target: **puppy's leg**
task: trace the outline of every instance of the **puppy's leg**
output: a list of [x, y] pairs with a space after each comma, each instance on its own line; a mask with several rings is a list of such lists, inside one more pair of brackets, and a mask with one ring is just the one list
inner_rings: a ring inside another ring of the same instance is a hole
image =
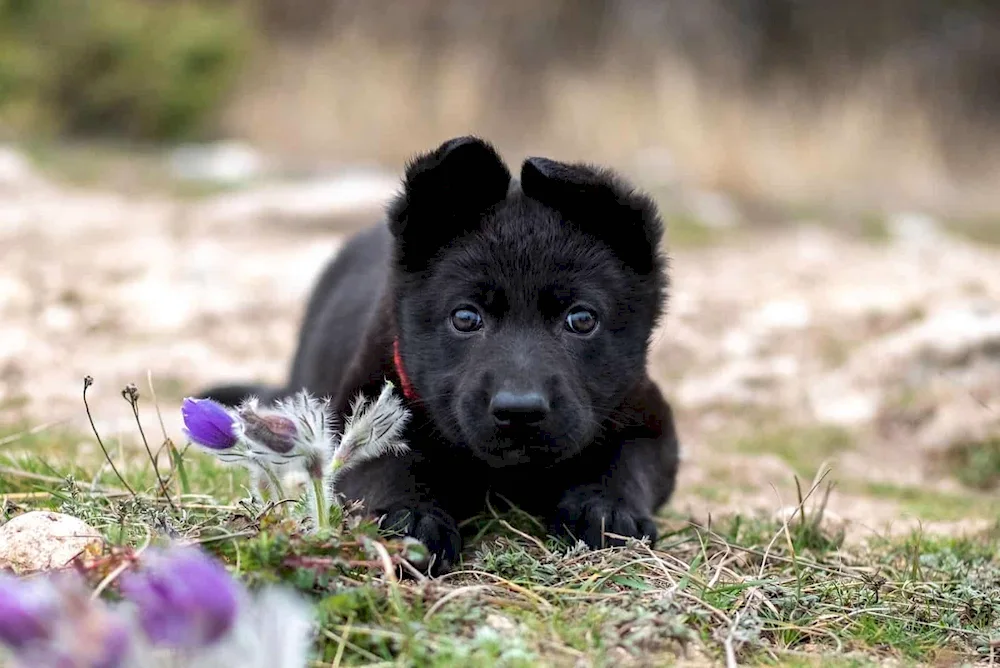
[[593, 473], [589, 478], [571, 486], [562, 496], [552, 519], [554, 534], [568, 534], [594, 548], [624, 544], [623, 540], [605, 534], [639, 538], [646, 536], [654, 543], [657, 538], [657, 530], [652, 518], [673, 493], [678, 465], [678, 442], [669, 406], [664, 401], [660, 413], [663, 419], [657, 434], [646, 437], [623, 439], [616, 446], [609, 466]]
[[431, 556], [430, 573], [437, 574], [450, 570], [461, 551], [461, 537], [455, 520], [446, 509], [445, 502], [454, 494], [454, 488], [438, 488], [433, 470], [429, 470], [418, 453], [413, 451], [400, 456], [387, 456], [362, 463], [345, 471], [335, 482], [336, 492], [350, 501], [362, 501], [366, 514], [379, 520], [380, 525], [384, 530], [415, 538], [427, 548]]

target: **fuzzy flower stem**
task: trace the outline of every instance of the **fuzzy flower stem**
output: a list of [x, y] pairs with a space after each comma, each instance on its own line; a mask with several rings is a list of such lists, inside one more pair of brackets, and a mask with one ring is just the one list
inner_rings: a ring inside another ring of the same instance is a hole
[[313, 520], [317, 528], [327, 528], [329, 525], [329, 502], [325, 490], [325, 485], [323, 477], [313, 477], [311, 480], [313, 487], [311, 497], [311, 502], [313, 513]]
[[277, 476], [271, 468], [267, 466], [260, 466], [261, 471], [264, 473], [273, 489], [273, 493], [275, 497], [273, 500], [277, 503], [285, 499], [286, 497], [283, 487]]

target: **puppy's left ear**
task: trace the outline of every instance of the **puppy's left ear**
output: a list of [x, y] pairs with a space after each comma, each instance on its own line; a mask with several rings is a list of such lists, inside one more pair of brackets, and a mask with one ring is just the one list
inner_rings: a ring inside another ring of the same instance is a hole
[[643, 275], [657, 271], [661, 264], [659, 246], [663, 233], [663, 224], [655, 204], [651, 198], [639, 192], [608, 170], [581, 164], [563, 163], [540, 157], [531, 157], [523, 163], [521, 173], [521, 189], [528, 196], [556, 210], [573, 224], [607, 244], [628, 266]]
[[468, 136], [452, 139], [410, 161], [405, 170], [404, 190], [388, 210], [389, 227], [397, 242], [397, 261], [408, 271], [419, 271], [443, 247], [458, 237], [477, 228], [488, 209], [506, 198], [511, 174], [494, 147], [480, 138]]

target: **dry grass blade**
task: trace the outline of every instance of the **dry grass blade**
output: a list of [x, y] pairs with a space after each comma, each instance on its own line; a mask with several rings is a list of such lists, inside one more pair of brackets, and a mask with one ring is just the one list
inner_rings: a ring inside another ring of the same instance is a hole
[[465, 595], [473, 594], [482, 591], [488, 591], [492, 588], [487, 585], [469, 585], [454, 589], [436, 601], [428, 610], [423, 619], [425, 623], [439, 610], [450, 601]]
[[40, 434], [56, 426], [68, 423], [69, 419], [63, 419], [42, 424], [27, 430], [6, 436], [0, 439], [0, 447], [2, 447], [16, 443], [27, 437]]

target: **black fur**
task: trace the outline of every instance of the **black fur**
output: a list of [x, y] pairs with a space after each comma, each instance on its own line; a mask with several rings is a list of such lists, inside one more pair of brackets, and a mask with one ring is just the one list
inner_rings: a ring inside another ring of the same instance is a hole
[[[664, 306], [667, 286], [666, 263], [658, 248], [663, 229], [653, 202], [605, 170], [532, 157], [523, 163], [518, 183], [490, 144], [470, 137], [451, 140], [407, 165], [403, 190], [388, 209], [387, 222], [352, 238], [323, 273], [309, 303], [289, 381], [284, 391], [231, 387], [204, 393], [231, 404], [250, 392], [272, 397], [306, 388], [319, 396], [332, 396], [342, 414], [358, 391], [375, 396], [387, 378], [401, 386], [393, 361], [393, 340], [398, 337], [403, 365], [419, 397], [407, 403], [414, 415], [405, 433], [412, 452], [359, 465], [341, 478], [340, 492], [425, 543], [437, 558], [437, 573], [453, 564], [462, 546], [456, 522], [482, 510], [488, 490], [503, 496], [529, 512], [545, 516], [554, 532], [567, 533], [593, 546], [618, 543], [604, 534], [657, 538], [652, 516], [672, 495], [677, 468], [677, 439], [670, 406], [646, 373], [647, 348]], [[508, 425], [494, 417], [500, 391], [536, 398], [544, 409], [527, 424]], [[599, 324], [584, 336], [565, 327], [567, 313], [580, 303], [596, 312]], [[452, 312], [463, 306], [473, 306], [482, 316], [482, 329], [463, 333], [452, 325]]]

